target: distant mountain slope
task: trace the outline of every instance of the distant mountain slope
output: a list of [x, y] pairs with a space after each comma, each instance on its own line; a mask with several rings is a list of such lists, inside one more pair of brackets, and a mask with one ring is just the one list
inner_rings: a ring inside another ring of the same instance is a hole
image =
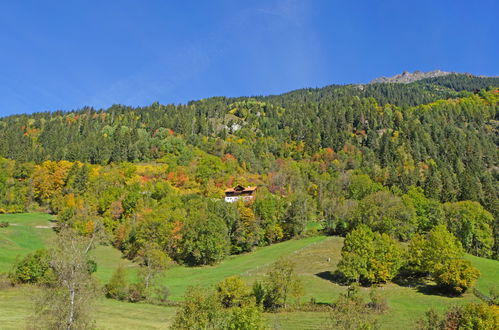
[[409, 83], [428, 78], [432, 78], [444, 76], [452, 74], [458, 74], [453, 72], [447, 72], [439, 70], [436, 70], [428, 72], [424, 72], [417, 70], [412, 73], [405, 71], [403, 73], [396, 75], [392, 77], [380, 77], [373, 80], [369, 83]]
[[[318, 88], [308, 88], [300, 89], [277, 95], [273, 95], [257, 98], [259, 99], [277, 104], [284, 107], [291, 103], [330, 102], [343, 98], [356, 96], [362, 98], [367, 98], [371, 97], [377, 100], [381, 105], [390, 104], [401, 106], [413, 106], [421, 104], [430, 103], [440, 99], [446, 99], [460, 97], [464, 96], [468, 92], [475, 92], [479, 90], [486, 89], [499, 86], [499, 77], [492, 77], [476, 76], [468, 74], [452, 73], [447, 72], [443, 75], [438, 76], [438, 72], [444, 73], [438, 70], [427, 73], [416, 74], [407, 74], [412, 77], [415, 75], [419, 77], [426, 77], [419, 80], [408, 83], [398, 83], [393, 81], [382, 83], [356, 84], [346, 85], [331, 85]], [[431, 72], [437, 74], [432, 76]]]
[[421, 84], [426, 84], [442, 86], [456, 91], [475, 91], [495, 86], [499, 86], [499, 77], [494, 77], [476, 76], [469, 74], [457, 74], [453, 73], [448, 75], [436, 77], [426, 78], [417, 82]]
[[[158, 103], [138, 108], [116, 105], [106, 109], [86, 108], [70, 112], [46, 112], [0, 118], [0, 156], [18, 161], [0, 160], [0, 209], [24, 210], [32, 197], [33, 178], [45, 178], [44, 172], [31, 176], [35, 163], [64, 160], [115, 166], [125, 162], [165, 164], [166, 169], [162, 172], [174, 185], [199, 188], [211, 181], [214, 194], [223, 186], [229, 186], [242, 175], [265, 175], [287, 168], [267, 181], [271, 190], [287, 192], [289, 186], [318, 197], [330, 181], [321, 181], [324, 173], [334, 178], [328, 191], [332, 194], [345, 185], [341, 178], [352, 171], [368, 175], [372, 181], [407, 192], [412, 186], [419, 186], [428, 196], [444, 203], [469, 200], [479, 202], [495, 216], [499, 215], [497, 199], [498, 158], [499, 78], [484, 78], [453, 74], [406, 84], [386, 83], [334, 86], [312, 89], [303, 89], [280, 95], [239, 98], [214, 97], [179, 105], [162, 105]], [[58, 192], [43, 180], [36, 183], [47, 189], [57, 197]], [[79, 176], [87, 176], [86, 172], [78, 170]], [[46, 167], [47, 174], [56, 170]]]

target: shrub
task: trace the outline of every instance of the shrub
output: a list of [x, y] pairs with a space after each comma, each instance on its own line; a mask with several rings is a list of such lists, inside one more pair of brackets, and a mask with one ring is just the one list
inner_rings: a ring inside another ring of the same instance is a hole
[[13, 284], [26, 283], [48, 283], [51, 281], [53, 274], [49, 264], [50, 257], [47, 250], [42, 249], [29, 254], [22, 259], [17, 261], [13, 266], [9, 274], [9, 278]]
[[126, 269], [123, 265], [119, 265], [113, 274], [109, 282], [105, 286], [106, 297], [119, 300], [123, 300], [127, 299], [128, 295], [128, 273]]
[[499, 305], [499, 286], [495, 285], [489, 289], [489, 292], [490, 300], [493, 304], [498, 305]]
[[225, 307], [229, 307], [240, 306], [249, 298], [250, 294], [250, 290], [244, 282], [239, 276], [233, 276], [225, 279], [217, 285], [217, 290], [218, 294], [221, 304]]
[[255, 298], [257, 306], [258, 305], [264, 305], [265, 302], [266, 292], [264, 285], [262, 281], [256, 281], [253, 283], [252, 290], [252, 294]]
[[163, 285], [157, 285], [147, 292], [149, 292], [149, 293], [147, 298], [149, 302], [161, 304], [163, 304], [169, 301], [169, 297], [171, 293], [169, 288], [167, 286]]
[[95, 273], [97, 270], [97, 262], [95, 260], [89, 259], [87, 262], [87, 266], [89, 274]]
[[458, 329], [477, 329], [486, 330], [499, 329], [499, 314], [497, 311], [497, 306], [490, 306], [486, 304], [482, 303], [471, 303], [455, 310], [458, 317]]
[[223, 327], [224, 322], [222, 306], [220, 304], [216, 296], [210, 294], [204, 289], [191, 287], [187, 291], [185, 295], [183, 306], [177, 313], [174, 321], [172, 325], [172, 329], [218, 329]]
[[[250, 298], [246, 300], [239, 306], [224, 308], [220, 300], [219, 293], [210, 292], [205, 289], [192, 287], [187, 290], [182, 308], [179, 309], [173, 322], [172, 329], [211, 329], [230, 330], [234, 329], [249, 330], [255, 330], [264, 329], [262, 311], [261, 307], [255, 304], [255, 300]], [[235, 282], [234, 277], [227, 282]], [[228, 281], [223, 281], [218, 286], [225, 286], [221, 284]]]
[[281, 307], [286, 308], [290, 298], [295, 298], [297, 299], [303, 295], [303, 287], [301, 281], [294, 272], [294, 265], [291, 261], [284, 259], [279, 259], [272, 267], [267, 274], [266, 278], [261, 282], [256, 282], [253, 286], [253, 294], [258, 304], [262, 304], [265, 310], [275, 310]]
[[499, 328], [499, 313], [495, 310], [498, 306], [490, 306], [484, 303], [470, 303], [463, 306], [456, 306], [451, 308], [442, 316], [437, 313], [433, 310], [428, 311], [423, 319], [419, 320], [417, 324], [417, 329], [424, 330], [437, 330], [460, 329], [469, 329], [494, 330]]
[[454, 259], [447, 262], [436, 272], [434, 277], [437, 284], [444, 289], [458, 294], [462, 294], [473, 285], [480, 275], [479, 270], [473, 267], [469, 261], [462, 259]]
[[369, 307], [374, 311], [380, 313], [387, 311], [389, 308], [386, 297], [381, 295], [376, 287], [373, 287], [370, 292], [370, 298], [372, 300], [368, 303], [368, 307]]
[[9, 226], [9, 222], [7, 221], [0, 221], [0, 228], [5, 228]]
[[141, 283], [133, 283], [129, 285], [128, 291], [128, 295], [127, 297], [128, 301], [133, 302], [138, 302], [142, 301], [146, 299], [145, 288], [143, 284]]
[[261, 306], [258, 306], [253, 303], [238, 307], [235, 307], [230, 310], [230, 315], [228, 324], [226, 329], [257, 330], [262, 329], [267, 329], [264, 325]]
[[333, 310], [332, 310], [328, 324], [326, 325], [328, 329], [364, 329], [369, 330], [378, 328], [378, 323], [375, 315], [369, 307], [369, 305], [365, 303], [359, 293], [357, 285], [350, 286], [345, 294], [340, 294], [339, 299], [335, 302]]

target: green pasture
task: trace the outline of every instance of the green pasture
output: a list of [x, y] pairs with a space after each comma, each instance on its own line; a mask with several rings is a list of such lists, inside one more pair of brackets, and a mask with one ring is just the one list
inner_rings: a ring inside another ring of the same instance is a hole
[[[301, 302], [306, 302], [313, 298], [316, 302], [333, 303], [346, 288], [334, 282], [332, 276], [340, 257], [343, 238], [335, 237], [316, 236], [297, 240], [293, 240], [258, 249], [253, 252], [230, 257], [219, 264], [212, 266], [197, 267], [175, 266], [167, 270], [158, 281], [170, 288], [172, 300], [181, 300], [186, 289], [193, 285], [209, 288], [228, 276], [241, 275], [248, 284], [263, 277], [270, 265], [280, 257], [289, 257], [295, 264], [296, 271], [304, 283], [305, 294]], [[479, 300], [470, 291], [460, 297], [449, 297], [438, 294], [430, 283], [419, 284], [413, 283], [396, 284], [390, 283], [377, 289], [387, 298], [389, 310], [378, 317], [383, 329], [410, 329], [419, 318], [431, 307], [441, 312], [450, 306]], [[12, 225], [6, 228], [0, 228], [0, 272], [7, 272], [17, 256], [21, 256], [49, 244], [55, 235], [50, 226], [51, 217], [44, 214], [22, 214], [18, 215], [0, 215], [0, 221], [9, 221]], [[175, 308], [150, 305], [126, 303], [107, 299], [100, 299], [96, 305], [96, 320], [98, 329], [166, 329], [175, 315]], [[19, 328], [30, 313], [31, 294], [37, 289], [31, 287], [0, 288], [0, 328], [11, 329]], [[325, 312], [285, 312], [287, 313], [265, 314], [269, 324], [274, 329], [322, 329], [328, 322], [329, 314]], [[108, 280], [114, 270], [121, 263], [130, 269], [129, 275], [133, 281], [138, 266], [122, 258], [119, 251], [109, 246], [100, 246], [92, 252], [98, 265], [97, 277], [104, 283]], [[486, 295], [491, 287], [499, 284], [499, 261], [491, 260], [467, 255], [466, 258], [481, 271], [481, 276], [475, 286]], [[361, 288], [361, 294], [367, 298], [369, 294], [369, 288]]]

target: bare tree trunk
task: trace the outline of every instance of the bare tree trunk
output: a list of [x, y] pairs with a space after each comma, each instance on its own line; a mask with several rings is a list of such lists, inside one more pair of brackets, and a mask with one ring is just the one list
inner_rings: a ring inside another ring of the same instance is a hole
[[68, 323], [67, 330], [70, 330], [72, 326], [74, 317], [74, 309], [75, 295], [75, 291], [73, 287], [71, 287], [70, 292], [70, 307]]

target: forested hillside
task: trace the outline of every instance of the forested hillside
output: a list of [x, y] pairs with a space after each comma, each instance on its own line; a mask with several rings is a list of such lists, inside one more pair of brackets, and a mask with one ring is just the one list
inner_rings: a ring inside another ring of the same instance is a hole
[[[231, 98], [217, 97], [181, 105], [161, 105], [156, 103], [142, 109], [116, 105], [104, 110], [88, 108], [67, 112], [61, 111], [12, 116], [0, 119], [0, 204], [0, 212], [22, 212], [41, 208], [57, 214], [60, 222], [70, 224], [84, 233], [102, 222], [112, 242], [132, 259], [152, 241], [171, 259], [190, 264], [214, 263], [228, 255], [304, 234], [311, 219], [321, 223], [327, 232], [344, 235], [360, 224], [405, 241], [417, 233], [426, 233], [439, 224], [445, 224], [468, 252], [476, 255], [497, 258], [499, 238], [497, 185], [498, 167], [497, 155], [499, 79], [473, 77], [465, 75], [448, 75], [407, 84], [334, 85], [319, 89], [305, 89], [275, 96]], [[220, 200], [224, 189], [237, 184], [260, 186], [257, 199], [251, 204], [227, 204]]]

